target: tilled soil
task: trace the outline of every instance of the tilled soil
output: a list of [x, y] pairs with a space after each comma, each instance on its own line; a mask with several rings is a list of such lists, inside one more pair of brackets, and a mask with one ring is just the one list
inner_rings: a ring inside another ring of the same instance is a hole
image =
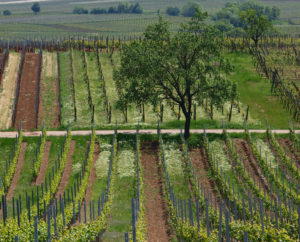
[[[99, 143], [95, 143], [95, 148], [93, 158], [93, 162], [91, 170], [89, 177], [88, 183], [88, 187], [87, 187], [84, 199], [85, 200], [87, 205], [89, 204], [90, 198], [92, 192], [92, 188], [94, 183], [97, 179], [96, 170], [95, 166], [97, 161], [100, 154], [100, 148]], [[83, 221], [84, 215], [84, 202], [82, 202], [81, 209], [81, 217]], [[77, 223], [79, 223], [78, 217], [77, 219]]]
[[71, 140], [70, 146], [68, 154], [67, 159], [63, 173], [61, 179], [57, 192], [55, 196], [57, 198], [59, 198], [59, 195], [63, 195], [65, 189], [67, 185], [71, 174], [72, 166], [72, 156], [75, 150], [76, 142], [75, 140]]
[[236, 146], [237, 152], [241, 157], [241, 158], [245, 160], [245, 169], [249, 169], [252, 178], [254, 178], [256, 184], [261, 184], [265, 186], [267, 192], [269, 192], [270, 188], [269, 184], [267, 180], [264, 176], [262, 171], [255, 158], [251, 150], [250, 146], [248, 142], [242, 139], [233, 139], [234, 145]]
[[163, 188], [162, 171], [160, 165], [159, 153], [158, 146], [158, 142], [155, 141], [151, 142], [141, 142], [141, 163], [144, 169], [145, 187], [146, 214], [147, 232], [146, 230], [147, 237], [147, 241], [157, 242], [160, 241], [169, 241], [171, 237], [171, 230], [170, 226], [168, 222], [169, 216], [167, 205], [163, 197], [164, 190]]
[[32, 53], [26, 53], [25, 58], [22, 75], [20, 83], [19, 96], [17, 104], [16, 117], [14, 126], [16, 130], [20, 125], [20, 121], [22, 121], [22, 128], [25, 130], [29, 130], [34, 129], [36, 125], [35, 112], [36, 96], [37, 84], [38, 62], [39, 58], [38, 54]]
[[281, 138], [277, 140], [282, 148], [287, 150], [287, 155], [293, 159], [294, 164], [296, 164], [299, 170], [300, 168], [300, 153], [294, 148], [292, 143], [289, 139], [285, 138]]
[[18, 182], [22, 167], [24, 163], [24, 159], [25, 153], [27, 146], [27, 142], [22, 142], [20, 152], [18, 159], [18, 161], [16, 169], [12, 180], [7, 194], [6, 197], [8, 200], [12, 198], [13, 196], [14, 191], [18, 183]]
[[42, 162], [38, 176], [36, 180], [35, 185], [41, 185], [44, 181], [48, 164], [48, 162], [50, 151], [51, 146], [52, 142], [50, 141], [46, 141], [45, 147], [44, 154]]
[[211, 179], [208, 173], [209, 169], [209, 165], [206, 153], [203, 147], [202, 147], [198, 149], [194, 149], [194, 148], [189, 151], [190, 159], [192, 164], [195, 169], [196, 175], [198, 179], [200, 188], [202, 187], [204, 191], [206, 198], [209, 195], [212, 200], [212, 201], [216, 201], [217, 205], [217, 207], [219, 207], [220, 199], [220, 194], [218, 193], [217, 186], [214, 180]]

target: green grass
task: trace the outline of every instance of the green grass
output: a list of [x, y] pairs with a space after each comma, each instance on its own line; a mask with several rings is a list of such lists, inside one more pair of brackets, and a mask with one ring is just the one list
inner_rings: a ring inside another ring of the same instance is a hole
[[68, 51], [66, 52], [60, 52], [60, 71], [61, 85], [60, 83], [61, 98], [62, 108], [61, 106], [62, 120], [62, 126], [66, 126], [74, 121], [74, 106], [72, 88], [72, 82], [71, 75], [72, 77], [71, 66], [69, 57], [69, 53]]
[[[55, 85], [57, 78], [57, 57], [55, 52], [51, 53], [44, 51], [43, 54], [43, 61], [41, 77], [41, 90], [40, 92], [41, 104], [43, 108], [43, 112], [44, 116], [43, 117], [39, 116], [39, 125], [42, 125], [43, 119], [45, 122], [46, 127], [50, 127], [54, 126], [55, 115], [58, 115], [58, 113], [55, 113], [55, 105], [58, 99], [58, 94], [56, 90], [55, 91], [56, 86]], [[52, 59], [51, 60], [52, 65], [48, 66], [48, 58]], [[52, 68], [49, 72], [48, 68]]]
[[[0, 139], [0, 155], [1, 153], [0, 160], [0, 175], [1, 179], [4, 179], [5, 172], [6, 170], [6, 162], [12, 154], [12, 150], [15, 143], [16, 139], [6, 138], [8, 139]], [[7, 167], [8, 169], [9, 167], [9, 166]]]
[[77, 117], [76, 126], [87, 126], [90, 122], [91, 124], [91, 112], [88, 101], [88, 86], [85, 80], [84, 71], [82, 52], [78, 50], [72, 50], [73, 66], [74, 77], [75, 89], [76, 104], [77, 112]]
[[128, 136], [119, 136], [119, 142], [117, 166], [117, 176], [113, 198], [111, 217], [109, 218], [109, 222], [107, 231], [103, 235], [103, 241], [124, 241], [124, 233], [130, 231], [131, 219], [131, 200], [135, 195], [136, 180], [135, 159], [135, 153], [133, 147], [134, 141], [133, 136], [131, 140]]
[[[252, 116], [260, 121], [262, 126], [265, 124], [265, 119], [274, 128], [288, 128], [288, 118], [292, 119], [291, 115], [285, 110], [280, 102], [278, 97], [272, 96], [270, 93], [270, 85], [269, 81], [259, 76], [255, 70], [253, 66], [252, 60], [250, 55], [241, 53], [228, 53], [227, 56], [232, 62], [235, 67], [234, 73], [230, 76], [232, 80], [236, 82], [238, 86], [238, 90], [240, 97], [241, 102], [249, 105]], [[298, 123], [294, 127], [300, 127]]]
[[102, 86], [103, 88], [102, 80], [100, 79], [100, 75], [98, 69], [97, 60], [97, 56], [95, 52], [86, 52], [87, 70], [90, 83], [91, 94], [94, 106], [95, 106], [95, 119], [94, 121], [96, 125], [98, 124], [100, 125], [106, 123], [107, 121], [105, 109], [105, 98], [104, 96]]

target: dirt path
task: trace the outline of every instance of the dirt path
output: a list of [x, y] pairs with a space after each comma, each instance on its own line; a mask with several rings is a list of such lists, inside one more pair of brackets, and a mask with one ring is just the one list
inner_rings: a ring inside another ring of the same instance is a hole
[[8, 200], [12, 198], [13, 196], [14, 191], [18, 183], [18, 181], [21, 171], [22, 167], [24, 163], [25, 152], [27, 147], [27, 142], [22, 142], [19, 156], [17, 165], [16, 170], [15, 172], [12, 180], [6, 197]]
[[198, 149], [192, 149], [189, 151], [190, 159], [192, 164], [195, 169], [197, 178], [198, 178], [200, 189], [201, 191], [201, 185], [202, 187], [206, 198], [209, 195], [210, 196], [214, 202], [216, 198], [217, 207], [218, 206], [219, 208], [220, 196], [220, 195], [217, 189], [217, 185], [214, 181], [214, 180], [210, 179], [208, 172], [209, 170], [209, 166], [207, 158], [205, 151], [203, 147], [202, 147]]
[[67, 185], [71, 174], [72, 166], [72, 156], [75, 150], [76, 142], [75, 140], [71, 140], [70, 146], [68, 154], [67, 159], [65, 166], [60, 182], [57, 192], [55, 196], [57, 198], [59, 198], [59, 195], [63, 195], [63, 193]]
[[0, 99], [0, 129], [8, 129], [11, 125], [12, 112], [12, 108], [14, 101], [15, 92], [17, 79], [18, 69], [20, 61], [20, 54], [12, 52], [9, 55], [6, 67], [3, 76], [1, 84]]
[[[71, 136], [86, 136], [91, 135], [91, 131], [89, 130], [75, 130], [71, 131]], [[15, 138], [18, 132], [14, 131], [3, 131], [1, 132], [0, 133], [0, 138]], [[64, 136], [66, 135], [66, 131], [47, 131], [47, 136]], [[42, 132], [40, 131], [34, 131], [30, 132], [25, 132], [23, 133], [25, 137], [38, 137], [40, 136]], [[162, 129], [161, 132], [163, 134], [180, 134], [180, 130], [178, 129]], [[96, 135], [110, 135], [114, 134], [114, 130], [96, 130]], [[142, 134], [157, 134], [157, 130], [155, 129], [141, 129], [140, 132]], [[125, 129], [121, 129], [117, 131], [119, 132], [117, 133], [127, 134], [135, 134], [136, 130], [135, 129], [129, 130], [131, 129], [123, 130]], [[205, 131], [207, 132], [205, 133], [216, 134], [222, 134], [223, 130], [219, 129], [210, 129]], [[288, 134], [290, 130], [274, 130], [273, 132], [277, 134]], [[191, 129], [190, 132], [193, 133], [197, 134], [201, 134], [203, 133], [203, 129]], [[227, 130], [228, 133], [244, 133], [244, 130], [238, 130], [240, 129], [235, 130], [231, 129], [232, 130]], [[264, 133], [267, 131], [263, 130], [249, 130], [250, 133]], [[296, 133], [300, 133], [300, 129], [294, 132]]]
[[51, 141], [47, 141], [45, 145], [45, 147], [43, 159], [38, 176], [36, 180], [35, 185], [41, 185], [44, 181], [48, 164], [48, 162], [50, 151], [51, 146], [52, 142]]
[[43, 57], [42, 69], [41, 78], [40, 88], [39, 105], [39, 125], [40, 127], [45, 119], [46, 127], [53, 127], [55, 128], [59, 126], [59, 102], [58, 100], [59, 86], [57, 74], [57, 66], [56, 53], [43, 52]]
[[16, 116], [14, 127], [17, 129], [20, 125], [20, 121], [22, 120], [22, 126], [24, 130], [30, 130], [34, 128], [36, 123], [35, 116], [36, 93], [37, 85], [38, 62], [39, 58], [38, 54], [32, 53], [26, 53], [25, 58], [22, 75], [20, 84], [19, 97], [17, 105]]
[[245, 166], [246, 170], [249, 166], [249, 170], [252, 178], [254, 178], [256, 184], [260, 184], [260, 188], [261, 187], [265, 186], [267, 192], [269, 192], [270, 188], [269, 184], [267, 180], [264, 176], [261, 169], [256, 160], [247, 141], [240, 139], [235, 139], [233, 140], [235, 147], [236, 145], [237, 152], [244, 160], [245, 158]]
[[[96, 170], [95, 166], [97, 161], [100, 154], [100, 148], [99, 143], [95, 143], [95, 148], [93, 156], [93, 162], [90, 174], [89, 173], [88, 187], [87, 187], [84, 199], [86, 202], [86, 204], [89, 204], [91, 193], [92, 195], [92, 188], [94, 183], [97, 179]], [[82, 201], [81, 210], [81, 218], [84, 218], [84, 204]], [[79, 223], [79, 220], [77, 220], [77, 223]]]
[[287, 155], [293, 159], [293, 163], [297, 165], [298, 169], [300, 169], [300, 153], [294, 148], [292, 143], [289, 139], [285, 138], [281, 138], [277, 140], [282, 148], [287, 150]]
[[168, 223], [169, 216], [167, 206], [163, 198], [163, 190], [162, 171], [159, 165], [160, 163], [158, 155], [159, 153], [158, 146], [158, 142], [142, 142], [141, 147], [141, 163], [144, 168], [145, 178], [145, 183], [146, 217], [146, 225], [147, 241], [154, 241], [152, 242], [161, 241], [169, 241], [171, 233], [170, 227]]

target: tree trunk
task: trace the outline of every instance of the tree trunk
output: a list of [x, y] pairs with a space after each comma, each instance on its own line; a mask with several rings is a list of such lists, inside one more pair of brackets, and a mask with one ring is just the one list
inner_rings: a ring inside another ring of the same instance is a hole
[[185, 117], [186, 119], [185, 126], [184, 135], [184, 139], [187, 140], [189, 138], [190, 134], [190, 127], [191, 115], [189, 114]]

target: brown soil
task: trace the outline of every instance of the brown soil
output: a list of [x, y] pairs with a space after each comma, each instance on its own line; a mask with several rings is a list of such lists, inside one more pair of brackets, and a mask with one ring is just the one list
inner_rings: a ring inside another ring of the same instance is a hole
[[[89, 173], [88, 187], [87, 187], [84, 200], [86, 201], [86, 204], [88, 204], [90, 200], [90, 197], [92, 192], [92, 188], [94, 183], [97, 179], [96, 170], [95, 166], [99, 156], [100, 152], [100, 150], [99, 143], [95, 143], [95, 148], [93, 158], [93, 162], [90, 174]], [[81, 210], [81, 218], [84, 218], [84, 204], [82, 201]], [[79, 221], [77, 218], [77, 223], [79, 223]]]
[[217, 184], [208, 176], [209, 164], [207, 158], [206, 153], [203, 147], [202, 147], [198, 149], [192, 149], [189, 151], [190, 159], [192, 164], [195, 169], [196, 175], [198, 179], [201, 190], [201, 184], [205, 192], [205, 197], [207, 197], [207, 193], [209, 193], [214, 202], [216, 198], [217, 205], [219, 208], [220, 196], [217, 189]]
[[14, 189], [16, 188], [23, 164], [24, 164], [24, 159], [25, 153], [27, 146], [27, 142], [22, 142], [20, 152], [18, 159], [17, 165], [16, 168], [13, 178], [6, 196], [7, 199], [11, 199], [13, 197]]
[[7, 129], [11, 126], [12, 110], [12, 105], [13, 105], [16, 86], [18, 69], [20, 61], [20, 55], [16, 53], [10, 53], [5, 70], [1, 84], [2, 91], [0, 95], [0, 128], [3, 129]]
[[242, 139], [234, 139], [233, 141], [236, 146], [237, 151], [241, 158], [246, 158], [245, 161], [245, 166], [246, 170], [249, 166], [249, 170], [252, 178], [254, 177], [256, 185], [257, 184], [264, 184], [265, 187], [267, 192], [271, 191], [270, 190], [269, 184], [267, 180], [264, 176], [260, 167], [257, 163], [255, 158], [252, 152], [249, 143]]
[[169, 217], [167, 205], [163, 197], [164, 189], [163, 191], [162, 171], [160, 165], [158, 146], [158, 142], [154, 141], [155, 142], [141, 142], [141, 163], [144, 169], [145, 187], [146, 214], [147, 232], [146, 230], [147, 237], [147, 241], [169, 241], [171, 236], [171, 230], [168, 221]]
[[52, 143], [51, 141], [47, 141], [45, 145], [44, 155], [43, 158], [42, 162], [37, 179], [36, 180], [35, 185], [41, 185], [44, 181], [48, 164], [48, 160], [50, 152], [51, 144]]
[[280, 146], [287, 150], [287, 155], [293, 159], [293, 163], [297, 165], [298, 169], [300, 169], [300, 153], [294, 148], [292, 143], [289, 139], [285, 138], [281, 138], [277, 140], [279, 141]]
[[59, 195], [63, 195], [63, 193], [67, 185], [71, 174], [72, 166], [72, 156], [75, 150], [76, 142], [75, 140], [71, 140], [70, 146], [68, 154], [67, 159], [65, 166], [60, 182], [57, 192], [55, 196], [57, 198], [59, 198]]
[[16, 130], [20, 125], [20, 121], [22, 121], [22, 128], [25, 130], [29, 130], [34, 129], [36, 125], [35, 114], [36, 93], [37, 85], [38, 62], [39, 58], [38, 54], [32, 53], [26, 53], [20, 85], [19, 96], [17, 106], [15, 123], [14, 126]]

